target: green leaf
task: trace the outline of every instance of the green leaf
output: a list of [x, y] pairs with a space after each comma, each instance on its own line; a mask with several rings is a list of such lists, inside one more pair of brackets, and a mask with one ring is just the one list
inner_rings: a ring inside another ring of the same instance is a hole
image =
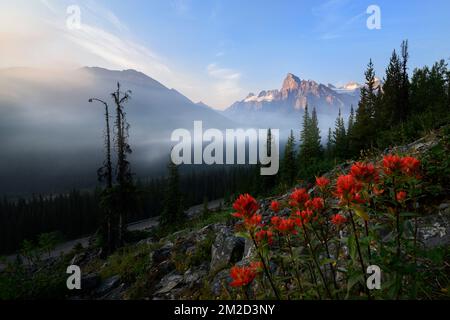
[[320, 266], [327, 265], [325, 264], [330, 264], [335, 265], [336, 261], [335, 259], [330, 258], [326, 258], [320, 261]]
[[349, 251], [350, 257], [351, 255], [352, 260], [355, 260], [357, 248], [356, 250], [356, 241], [354, 235], [350, 235], [352, 236], [349, 236], [347, 245], [348, 245]]
[[366, 221], [370, 220], [369, 219], [369, 217], [367, 213], [362, 207], [354, 205], [352, 208], [357, 215]]
[[246, 232], [239, 232], [235, 233], [235, 236], [238, 237], [242, 238], [251, 239], [250, 235]]
[[364, 282], [364, 278], [361, 274], [357, 274], [352, 276], [348, 279], [347, 286], [347, 299], [349, 296], [350, 290], [357, 284], [361, 282]]
[[402, 217], [414, 217], [418, 216], [418, 214], [413, 212], [401, 212], [400, 215]]

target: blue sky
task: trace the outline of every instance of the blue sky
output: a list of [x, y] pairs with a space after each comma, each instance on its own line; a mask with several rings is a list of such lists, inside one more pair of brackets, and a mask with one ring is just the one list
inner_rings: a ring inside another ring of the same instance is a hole
[[[392, 50], [398, 47], [403, 39], [410, 40], [410, 68], [431, 64], [438, 59], [450, 57], [450, 1], [440, 0], [421, 1], [339, 0], [318, 1], [218, 0], [105, 1], [28, 0], [8, 1], [0, 0], [0, 39], [5, 49], [0, 55], [0, 67], [25, 66], [70, 66], [95, 65], [117, 69], [135, 68], [141, 70], [169, 87], [173, 87], [195, 101], [201, 100], [214, 107], [222, 109], [249, 92], [279, 88], [286, 73], [291, 72], [303, 79], [311, 79], [324, 83], [343, 84], [349, 81], [363, 82], [363, 73], [369, 58], [373, 59], [378, 77], [382, 77]], [[379, 5], [381, 12], [381, 30], [370, 30], [366, 27], [367, 7], [372, 4]], [[68, 5], [79, 5], [82, 30], [66, 30], [67, 10]]]

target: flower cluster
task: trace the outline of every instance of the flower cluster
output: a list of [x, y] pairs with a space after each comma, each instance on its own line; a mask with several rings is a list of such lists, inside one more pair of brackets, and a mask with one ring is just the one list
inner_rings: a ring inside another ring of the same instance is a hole
[[340, 200], [340, 204], [360, 203], [364, 203], [364, 199], [361, 196], [360, 192], [362, 188], [362, 184], [352, 175], [350, 174], [348, 175], [342, 175], [338, 177], [336, 185], [336, 194]]
[[386, 155], [383, 160], [383, 167], [384, 171], [387, 175], [400, 174], [404, 174], [408, 176], [418, 176], [419, 171], [420, 167], [420, 161], [413, 157], [408, 156], [404, 157], [401, 157], [397, 155]]
[[322, 191], [326, 189], [330, 183], [330, 180], [328, 178], [324, 177], [316, 177], [316, 186]]
[[257, 202], [251, 195], [247, 194], [242, 194], [244, 195], [240, 195], [238, 199], [234, 202], [233, 207], [236, 211], [233, 215], [234, 216], [238, 218], [250, 218], [256, 213], [259, 208], [259, 206]]
[[259, 243], [264, 242], [262, 241], [267, 241], [268, 244], [271, 245], [273, 244], [273, 234], [272, 230], [265, 230], [264, 229], [257, 231], [255, 234], [255, 240]]
[[378, 171], [375, 167], [374, 164], [368, 163], [370, 164], [366, 164], [361, 162], [357, 162], [352, 165], [352, 166], [350, 170], [350, 174], [358, 181], [364, 183], [377, 183], [379, 180], [379, 176]]
[[289, 205], [292, 207], [294, 207], [303, 208], [305, 204], [309, 199], [309, 195], [306, 189], [303, 188], [299, 189], [296, 188], [291, 194], [290, 197]]
[[233, 203], [233, 208], [237, 211], [231, 215], [238, 218], [243, 219], [244, 226], [248, 229], [254, 229], [261, 225], [262, 217], [261, 215], [257, 214], [257, 212], [259, 209], [259, 205], [256, 200], [252, 196], [248, 194], [243, 194], [245, 195], [240, 195], [238, 199]]
[[[352, 272], [362, 272], [365, 276], [368, 263], [372, 262], [373, 257], [384, 252], [395, 256], [398, 262], [406, 246], [402, 247], [401, 242], [405, 238], [402, 234], [402, 210], [411, 209], [408, 200], [414, 198], [414, 189], [420, 177], [420, 160], [410, 156], [386, 155], [379, 163], [355, 162], [347, 172], [337, 176], [334, 184], [326, 177], [316, 177], [316, 187], [309, 191], [304, 188], [295, 188], [289, 195], [286, 201], [273, 200], [270, 204], [270, 212], [272, 216], [269, 222], [263, 222], [258, 203], [251, 195], [245, 194], [238, 197], [233, 206], [236, 211], [233, 215], [241, 220], [246, 232], [247, 238], [253, 240], [259, 261], [246, 266], [236, 266], [231, 269], [232, 287], [248, 286], [255, 279], [258, 272], [264, 270], [264, 275], [271, 287], [273, 297], [280, 298], [279, 291], [286, 290], [288, 298], [291, 293], [291, 289], [297, 285], [299, 290], [303, 290], [299, 270], [309, 270], [303, 274], [311, 277], [310, 281], [317, 284], [317, 274], [328, 298], [333, 298], [331, 284], [338, 293], [336, 277], [337, 268], [339, 258], [348, 254], [341, 247], [341, 242], [353, 241], [352, 264], [343, 267]], [[390, 244], [397, 250], [381, 251], [376, 242], [377, 236], [376, 228], [387, 221], [395, 222], [387, 226], [393, 228], [392, 233], [397, 239]], [[313, 263], [306, 268], [295, 256], [296, 250], [292, 249], [300, 245], [305, 249], [304, 253], [309, 255]], [[272, 269], [271, 261], [279, 262], [281, 258], [284, 262], [282, 267], [284, 276], [280, 277]], [[286, 278], [285, 269], [290, 267], [295, 268], [295, 280]], [[287, 256], [282, 257], [272, 252], [275, 237], [277, 248]], [[330, 253], [328, 242], [335, 242], [333, 248], [338, 251]], [[284, 285], [274, 285], [277, 280], [284, 281]], [[325, 262], [320, 262], [321, 257], [325, 257]], [[347, 235], [342, 238], [341, 230]], [[338, 206], [332, 205], [338, 200]], [[396, 218], [392, 221], [391, 213]]]
[[331, 217], [331, 221], [334, 225], [338, 226], [345, 223], [347, 220], [343, 215], [339, 214], [336, 214]]
[[247, 286], [248, 285], [254, 280], [261, 268], [261, 263], [257, 262], [253, 262], [248, 266], [236, 266], [232, 267], [230, 271], [230, 275], [233, 280], [230, 284], [230, 286], [237, 287]]
[[271, 218], [271, 224], [273, 225], [274, 229], [283, 234], [296, 234], [297, 232], [296, 228], [295, 228], [300, 222], [300, 220], [289, 217], [290, 218], [282, 218], [278, 216], [275, 216]]

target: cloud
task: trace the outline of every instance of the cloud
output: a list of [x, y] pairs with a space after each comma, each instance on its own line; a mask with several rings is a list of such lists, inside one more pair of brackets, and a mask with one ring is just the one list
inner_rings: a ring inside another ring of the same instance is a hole
[[[316, 21], [319, 21], [315, 29], [319, 34], [320, 39], [327, 40], [343, 37], [349, 34], [356, 23], [364, 17], [366, 13], [360, 10], [360, 4], [346, 0], [330, 0], [312, 8], [312, 14], [317, 17]], [[360, 28], [365, 28], [365, 24], [361, 24]]]
[[81, 23], [79, 28], [67, 28], [66, 21], [68, 15], [66, 11], [68, 3], [45, 0], [31, 4], [25, 3], [18, 0], [19, 5], [13, 10], [0, 6], [0, 31], [0, 39], [2, 43], [2, 58], [0, 62], [0, 67], [23, 66], [37, 67], [58, 66], [73, 66], [98, 65], [104, 67], [118, 69], [137, 69], [164, 82], [171, 82], [174, 77], [170, 68], [162, 58], [144, 45], [133, 39], [126, 24], [121, 21], [112, 11], [91, 2], [79, 2]]
[[230, 98], [232, 97], [236, 100], [242, 98], [243, 90], [240, 86], [239, 81], [241, 77], [241, 73], [232, 69], [224, 68], [219, 67], [216, 63], [212, 63], [207, 66], [206, 70], [209, 76], [213, 81], [212, 85], [220, 100], [221, 99], [226, 97]]
[[[129, 27], [112, 10], [103, 7], [92, 1], [78, 1], [81, 13], [81, 23], [79, 29], [68, 29], [66, 25], [67, 13], [67, 6], [73, 4], [70, 0], [60, 1], [43, 0], [31, 3], [27, 0], [18, 0], [14, 8], [0, 3], [0, 40], [2, 47], [0, 54], [0, 69], [19, 66], [62, 69], [90, 66], [97, 66], [112, 69], [135, 69], [145, 73], [170, 88], [174, 88], [194, 101], [202, 101], [214, 107], [225, 108], [244, 94], [239, 85], [241, 74], [234, 70], [220, 67], [213, 63], [207, 66], [206, 70], [192, 70], [188, 73], [181, 67], [174, 68], [172, 63], [151, 48], [134, 37]], [[186, 1], [177, 1], [173, 3], [180, 12], [188, 10]], [[221, 56], [223, 51], [219, 48], [217, 57]], [[181, 65], [187, 61], [182, 61]]]
[[212, 63], [207, 66], [207, 71], [210, 76], [220, 80], [225, 80], [229, 81], [234, 80], [239, 80], [241, 74], [231, 69], [222, 68], [218, 67], [216, 63]]

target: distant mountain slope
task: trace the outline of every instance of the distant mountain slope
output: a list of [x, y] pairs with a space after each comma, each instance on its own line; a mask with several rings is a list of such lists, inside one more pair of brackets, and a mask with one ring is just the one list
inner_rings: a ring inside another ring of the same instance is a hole
[[193, 120], [202, 120], [205, 127], [228, 128], [236, 126], [232, 121], [208, 107], [197, 105], [177, 91], [166, 87], [157, 81], [135, 70], [114, 71], [95, 67], [91, 68], [86, 67], [78, 70], [59, 72], [38, 69], [18, 68], [0, 70], [0, 142], [2, 146], [2, 156], [0, 160], [0, 193], [31, 192], [43, 191], [44, 185], [49, 191], [75, 187], [90, 186], [95, 182], [95, 169], [101, 165], [103, 154], [104, 106], [98, 103], [87, 103], [91, 96], [110, 102], [111, 113], [113, 117], [113, 105], [110, 96], [119, 81], [124, 90], [132, 90], [131, 99], [125, 107], [130, 125], [130, 142], [134, 152], [131, 156], [134, 171], [146, 175], [152, 171], [160, 173], [165, 173], [164, 166], [154, 166], [155, 161], [167, 163], [170, 146], [170, 133], [177, 128], [193, 129]]
[[325, 115], [329, 116], [337, 113], [340, 107], [343, 113], [347, 113], [353, 103], [356, 107], [359, 97], [357, 96], [339, 92], [326, 85], [318, 83], [312, 80], [303, 80], [289, 72], [283, 82], [281, 89], [269, 90], [263, 90], [257, 95], [250, 93], [245, 99], [236, 102], [227, 109], [225, 113], [232, 116], [238, 116], [250, 112], [263, 112], [276, 113], [278, 116], [283, 114], [291, 117], [293, 113], [301, 112], [307, 104], [311, 109], [315, 107], [319, 115]]

